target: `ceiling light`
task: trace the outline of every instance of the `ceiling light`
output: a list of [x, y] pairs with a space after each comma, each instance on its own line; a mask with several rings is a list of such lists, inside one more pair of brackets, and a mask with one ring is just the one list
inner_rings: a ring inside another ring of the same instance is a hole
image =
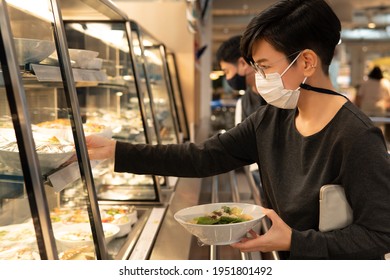
[[217, 80], [222, 76], [224, 76], [224, 71], [220, 71], [216, 70], [217, 71], [212, 71], [210, 74], [210, 79], [213, 80]]
[[368, 24], [368, 28], [373, 29], [377, 26], [376, 25], [374, 22], [369, 22]]

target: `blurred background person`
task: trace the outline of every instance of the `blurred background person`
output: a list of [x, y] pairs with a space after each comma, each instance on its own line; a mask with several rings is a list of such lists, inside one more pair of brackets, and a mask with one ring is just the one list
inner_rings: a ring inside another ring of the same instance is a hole
[[369, 116], [385, 116], [390, 103], [390, 82], [384, 78], [381, 68], [377, 66], [375, 66], [368, 75], [368, 79], [361, 84], [359, 88], [357, 93], [356, 104], [363, 112]]
[[221, 69], [225, 74], [226, 80], [230, 87], [235, 90], [240, 91], [242, 90], [246, 92], [237, 101], [236, 107], [235, 124], [239, 123], [254, 112], [261, 106], [267, 104], [265, 100], [256, 92], [255, 75], [253, 68], [245, 62], [241, 54], [240, 47], [241, 36], [239, 34], [238, 36], [234, 36], [222, 43], [216, 53], [217, 59]]

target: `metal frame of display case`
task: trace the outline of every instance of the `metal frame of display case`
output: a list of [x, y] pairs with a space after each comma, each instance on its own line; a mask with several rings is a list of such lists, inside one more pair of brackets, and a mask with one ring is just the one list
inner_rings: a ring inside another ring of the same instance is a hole
[[27, 192], [31, 214], [36, 218], [33, 220], [36, 233], [39, 252], [42, 259], [54, 259], [58, 258], [54, 238], [51, 232], [51, 226], [48, 207], [46, 203], [46, 195], [43, 189], [43, 182], [40, 174], [40, 167], [32, 135], [31, 124], [28, 117], [27, 106], [25, 98], [25, 94], [15, 53], [16, 53], [9, 21], [8, 10], [7, 5], [5, 0], [0, 0], [0, 55], [2, 72], [4, 76], [4, 83], [12, 117], [13, 124], [16, 136], [20, 141], [18, 141], [19, 154], [23, 171], [25, 186]]
[[[175, 108], [177, 113], [179, 125], [180, 132], [182, 133], [183, 141], [184, 142], [190, 141], [190, 133], [187, 115], [184, 101], [179, 72], [178, 68], [175, 53], [168, 51], [166, 53], [166, 57], [169, 79], [173, 93]], [[174, 84], [176, 83], [176, 91]], [[171, 62], [171, 66], [170, 64], [169, 60]]]
[[[43, 182], [34, 142], [32, 135], [31, 124], [29, 120], [23, 85], [19, 70], [16, 63], [15, 49], [12, 42], [11, 31], [6, 1], [2, 0], [0, 10], [2, 14], [1, 19], [1, 26], [2, 42], [1, 46], [6, 56], [2, 61], [2, 66], [7, 94], [13, 119], [14, 127], [18, 145], [20, 149], [20, 155], [25, 183], [28, 195], [33, 223], [35, 228], [39, 252], [42, 259], [58, 259], [57, 249], [55, 244], [47, 202], [43, 186]], [[93, 182], [91, 169], [86, 147], [81, 119], [74, 84], [73, 75], [67, 50], [67, 45], [64, 39], [64, 28], [59, 5], [57, 0], [48, 0], [48, 4], [50, 4], [53, 18], [53, 34], [59, 60], [59, 66], [61, 73], [64, 90], [67, 99], [68, 111], [71, 122], [77, 158], [79, 163], [80, 178], [85, 185], [88, 196], [87, 208], [95, 247], [95, 252], [97, 259], [107, 259], [107, 252], [102, 225]]]
[[67, 101], [70, 111], [69, 110], [72, 128], [78, 161], [82, 163], [79, 168], [81, 180], [85, 185], [88, 195], [89, 200], [87, 204], [87, 208], [90, 222], [92, 229], [92, 233], [95, 246], [95, 251], [97, 259], [107, 259], [107, 247], [105, 241], [102, 223], [100, 216], [100, 212], [97, 201], [97, 196], [91, 167], [85, 142], [85, 138], [76, 90], [74, 86], [74, 81], [72, 69], [68, 52], [68, 47], [66, 39], [64, 26], [61, 12], [61, 8], [57, 0], [51, 0], [53, 12], [55, 17], [54, 31], [57, 48], [59, 50], [58, 57], [59, 64], [64, 82], [64, 89], [66, 93]]

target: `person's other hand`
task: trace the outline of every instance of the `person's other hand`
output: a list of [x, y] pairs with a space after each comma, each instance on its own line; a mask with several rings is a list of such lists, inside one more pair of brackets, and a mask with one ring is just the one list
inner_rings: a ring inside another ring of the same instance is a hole
[[252, 237], [245, 237], [239, 242], [230, 245], [234, 248], [236, 248], [244, 252], [252, 252], [259, 251], [263, 252], [278, 251], [289, 251], [291, 244], [291, 237], [292, 231], [290, 227], [279, 217], [275, 211], [271, 209], [263, 208], [263, 213], [271, 220], [272, 224], [270, 228], [266, 233], [262, 235], [258, 235], [254, 230], [250, 230], [249, 233]]
[[89, 158], [92, 160], [98, 160], [109, 159], [114, 158], [115, 154], [115, 150], [116, 142], [115, 140], [96, 135], [91, 135], [86, 137], [86, 145], [88, 150]]

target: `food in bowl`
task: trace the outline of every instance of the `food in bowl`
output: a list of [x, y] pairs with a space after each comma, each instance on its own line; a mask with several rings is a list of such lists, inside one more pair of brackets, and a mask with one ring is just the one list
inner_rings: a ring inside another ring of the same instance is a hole
[[95, 254], [94, 247], [89, 245], [68, 249], [60, 253], [59, 256], [60, 260], [95, 260], [96, 258]]
[[18, 244], [21, 245], [32, 244], [37, 241], [36, 240], [35, 231], [32, 223], [24, 223], [20, 224], [9, 225], [1, 227], [0, 228], [0, 244], [5, 245], [14, 245]]
[[[40, 138], [35, 133], [34, 138], [35, 138], [36, 150], [40, 164], [42, 173], [46, 173], [50, 171], [59, 167], [69, 160], [75, 153], [73, 145], [66, 141], [60, 139], [54, 136], [48, 137], [44, 137]], [[7, 166], [16, 170], [21, 170], [21, 167], [18, 146], [16, 141], [12, 141], [7, 143], [3, 143], [0, 147], [0, 161], [4, 163]]]
[[[65, 140], [69, 142], [73, 142], [73, 135], [70, 120], [68, 119], [60, 118], [54, 120], [42, 122], [38, 123], [33, 126], [33, 130], [34, 132], [58, 137]], [[85, 135], [97, 134], [109, 138], [112, 136], [112, 129], [107, 125], [96, 122], [87, 121], [86, 123], [83, 123], [83, 127]]]
[[[93, 244], [93, 236], [91, 230], [91, 225], [88, 223], [74, 223], [76, 224], [64, 225], [56, 228], [54, 234], [60, 249], [65, 250], [71, 248], [79, 247]], [[112, 224], [108, 224], [104, 223], [103, 226], [103, 230], [105, 238], [106, 243], [108, 243], [114, 239], [120, 230], [118, 226]]]
[[[137, 212], [134, 206], [122, 205], [101, 205], [100, 207], [99, 205], [101, 218], [102, 223], [114, 224], [114, 225], [118, 226], [120, 230], [116, 236], [117, 237], [121, 237], [127, 234], [131, 231], [131, 227], [137, 220]], [[88, 213], [86, 208], [54, 208], [50, 213], [51, 221], [54, 223], [59, 223], [67, 225], [77, 223], [88, 223], [89, 221]]]
[[115, 206], [101, 205], [100, 210], [102, 222], [111, 223], [119, 226], [120, 230], [117, 237], [123, 236], [127, 234], [131, 231], [131, 227], [137, 220], [137, 212], [134, 206]]
[[84, 208], [54, 208], [50, 213], [50, 217], [52, 222], [54, 223], [58, 223], [60, 222], [64, 224], [83, 223], [88, 223], [89, 221], [88, 213], [86, 209]]
[[17, 245], [0, 245], [0, 260], [40, 260], [39, 250], [35, 246], [23, 244], [19, 244]]
[[224, 224], [237, 223], [252, 220], [253, 218], [251, 215], [245, 214], [241, 208], [235, 206], [231, 207], [225, 205], [220, 208], [212, 211], [212, 212], [202, 216], [191, 219], [189, 222], [196, 224], [212, 225], [213, 224]]
[[[181, 224], [188, 232], [197, 237], [200, 242], [206, 245], [226, 245], [238, 242], [244, 237], [245, 237], [248, 231], [258, 225], [264, 216], [261, 206], [252, 204], [242, 203], [227, 202], [225, 203], [216, 203], [199, 205], [183, 209], [175, 213], [174, 216], [175, 220]], [[242, 214], [244, 214], [252, 217], [252, 219], [233, 223], [217, 224], [202, 224], [194, 223], [194, 219], [206, 216], [217, 209], [222, 209], [220, 208], [225, 207], [242, 209]]]

